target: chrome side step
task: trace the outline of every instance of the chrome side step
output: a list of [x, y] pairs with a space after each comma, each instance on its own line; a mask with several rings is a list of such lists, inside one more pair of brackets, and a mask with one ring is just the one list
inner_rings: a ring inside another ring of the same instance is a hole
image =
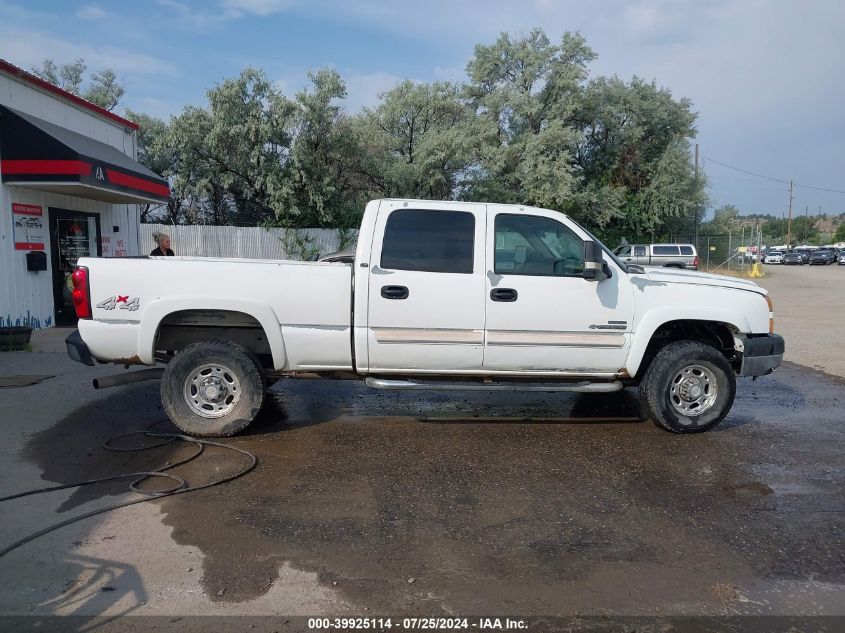
[[624, 387], [620, 381], [607, 382], [595, 382], [585, 381], [574, 383], [565, 383], [489, 382], [491, 383], [429, 380], [403, 380], [366, 377], [365, 384], [371, 388], [385, 390], [416, 390], [497, 391], [554, 392], [607, 393], [619, 391]]

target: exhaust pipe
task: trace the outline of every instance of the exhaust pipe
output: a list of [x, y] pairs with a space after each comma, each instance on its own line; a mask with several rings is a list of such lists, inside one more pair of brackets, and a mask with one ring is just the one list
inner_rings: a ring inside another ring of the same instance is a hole
[[93, 379], [93, 385], [95, 389], [101, 389], [161, 378], [165, 368], [150, 368], [147, 369], [125, 373], [106, 376]]

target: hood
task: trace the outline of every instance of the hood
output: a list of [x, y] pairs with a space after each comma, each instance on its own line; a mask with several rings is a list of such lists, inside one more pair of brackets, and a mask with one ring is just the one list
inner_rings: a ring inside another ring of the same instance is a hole
[[650, 280], [663, 283], [680, 283], [694, 285], [701, 285], [730, 288], [750, 291], [765, 295], [768, 291], [752, 281], [721, 275], [662, 267], [645, 267], [646, 275]]

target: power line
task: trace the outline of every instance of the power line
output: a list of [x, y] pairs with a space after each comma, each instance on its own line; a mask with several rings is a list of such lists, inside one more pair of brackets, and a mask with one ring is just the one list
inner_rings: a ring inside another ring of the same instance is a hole
[[[740, 168], [708, 157], [703, 157], [704, 160], [712, 162], [727, 168], [763, 179], [784, 184], [790, 184], [790, 181], [782, 179], [775, 178]], [[794, 186], [809, 189], [833, 193], [845, 194], [845, 190], [841, 190], [797, 183], [794, 183]]]
[[720, 165], [730, 169], [768, 180], [784, 184], [789, 184], [789, 181], [775, 178], [767, 176], [743, 169], [724, 163], [708, 157], [702, 157], [706, 160]]

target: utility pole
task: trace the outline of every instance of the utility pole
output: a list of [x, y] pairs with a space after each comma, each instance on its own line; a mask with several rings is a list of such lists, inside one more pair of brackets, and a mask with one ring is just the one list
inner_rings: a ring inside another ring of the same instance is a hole
[[788, 218], [787, 231], [787, 241], [786, 243], [787, 249], [790, 247], [791, 241], [792, 210], [793, 194], [793, 183], [790, 179], [789, 196]]
[[[699, 186], [699, 144], [696, 142], [695, 149], [695, 195], [698, 196]], [[698, 249], [698, 244], [697, 240], [698, 236], [698, 220], [699, 206], [697, 202], [694, 206], [694, 225], [693, 242]]]
[[809, 230], [808, 213], [808, 205], [805, 205], [805, 220], [804, 229], [802, 233], [802, 243], [806, 245], [807, 239], [807, 235]]

